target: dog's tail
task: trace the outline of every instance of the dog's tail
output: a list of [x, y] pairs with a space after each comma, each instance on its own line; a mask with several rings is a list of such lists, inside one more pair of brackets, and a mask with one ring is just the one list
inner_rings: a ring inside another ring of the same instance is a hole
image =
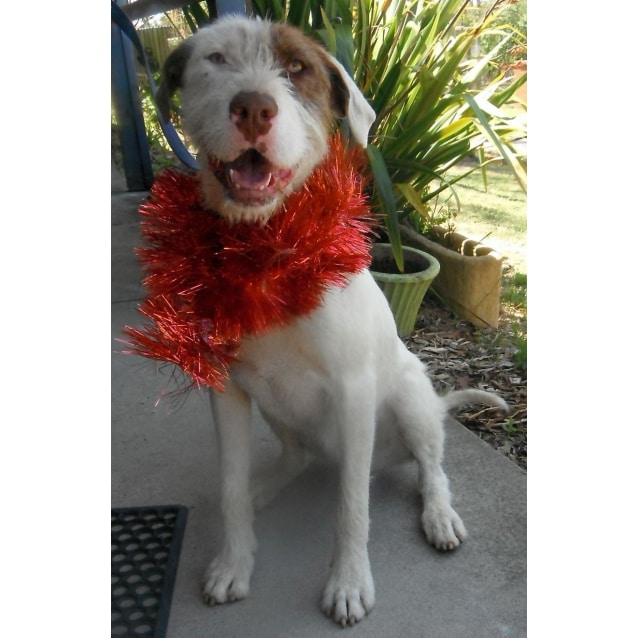
[[507, 403], [500, 397], [493, 393], [481, 390], [471, 389], [453, 391], [441, 397], [448, 411], [474, 403], [483, 403], [500, 409], [502, 413], [509, 414], [511, 410]]

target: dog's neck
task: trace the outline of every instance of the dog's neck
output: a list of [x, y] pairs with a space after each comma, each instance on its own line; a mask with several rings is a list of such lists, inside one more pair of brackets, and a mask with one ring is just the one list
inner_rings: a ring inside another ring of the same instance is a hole
[[283, 207], [264, 224], [233, 223], [204, 209], [201, 204], [200, 175], [190, 175], [170, 169], [159, 175], [148, 202], [141, 207], [143, 237], [148, 246], [138, 251], [146, 273], [144, 283], [148, 294], [139, 311], [152, 322], [142, 330], [128, 327], [124, 332], [131, 339], [132, 353], [177, 364], [198, 385], [209, 385], [222, 390], [241, 337], [259, 335], [286, 325], [298, 317], [308, 315], [319, 306], [328, 286], [346, 286], [350, 277], [369, 266], [372, 220], [363, 190], [363, 180], [359, 172], [360, 156], [336, 137], [325, 160], [312, 174], [303, 188], [289, 196]]

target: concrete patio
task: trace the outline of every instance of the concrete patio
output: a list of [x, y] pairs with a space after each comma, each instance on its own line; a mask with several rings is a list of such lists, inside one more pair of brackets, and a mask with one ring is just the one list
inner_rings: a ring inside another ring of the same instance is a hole
[[[141, 296], [140, 273], [133, 250], [138, 242], [138, 207], [147, 193], [128, 193], [122, 176], [114, 170], [112, 182], [112, 480], [112, 507], [178, 504], [187, 506], [189, 513], [167, 632], [169, 638], [239, 637], [244, 638], [322, 637], [340, 635], [342, 630], [320, 612], [319, 601], [330, 558], [335, 514], [336, 477], [330, 468], [315, 465], [282, 492], [255, 519], [259, 546], [249, 599], [233, 604], [211, 608], [202, 603], [199, 587], [201, 577], [220, 540], [216, 478], [216, 442], [206, 397], [192, 391], [178, 404], [166, 398], [157, 403], [164, 390], [171, 388], [170, 373], [153, 362], [117, 353], [122, 327], [141, 322], [136, 309]], [[453, 419], [448, 420], [445, 464], [457, 508], [470, 535], [458, 551], [443, 555], [427, 545], [419, 526], [420, 503], [416, 491], [416, 466], [403, 466], [375, 476], [371, 484], [371, 525], [369, 549], [377, 596], [377, 606], [366, 620], [347, 631], [352, 637], [387, 638], [391, 636], [441, 638], [520, 638], [526, 635], [526, 475], [518, 466], [491, 448]], [[258, 421], [254, 433], [254, 449], [258, 465], [266, 466], [275, 459], [278, 447], [265, 425]]]

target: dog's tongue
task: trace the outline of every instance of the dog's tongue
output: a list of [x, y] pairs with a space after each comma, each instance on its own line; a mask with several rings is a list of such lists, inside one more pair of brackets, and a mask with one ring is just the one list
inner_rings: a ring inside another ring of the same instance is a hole
[[266, 158], [255, 150], [248, 150], [243, 153], [233, 162], [226, 164], [231, 182], [236, 188], [240, 188], [254, 190], [261, 190], [269, 186], [273, 178], [271, 165]]

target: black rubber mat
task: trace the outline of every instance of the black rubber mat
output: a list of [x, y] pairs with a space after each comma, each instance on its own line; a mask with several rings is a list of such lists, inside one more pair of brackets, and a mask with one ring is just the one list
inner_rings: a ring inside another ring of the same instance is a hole
[[171, 603], [188, 510], [183, 506], [159, 506], [157, 507], [119, 508], [111, 510], [111, 535], [112, 543], [111, 564], [112, 618], [111, 637], [131, 637], [164, 638], [166, 634]]

